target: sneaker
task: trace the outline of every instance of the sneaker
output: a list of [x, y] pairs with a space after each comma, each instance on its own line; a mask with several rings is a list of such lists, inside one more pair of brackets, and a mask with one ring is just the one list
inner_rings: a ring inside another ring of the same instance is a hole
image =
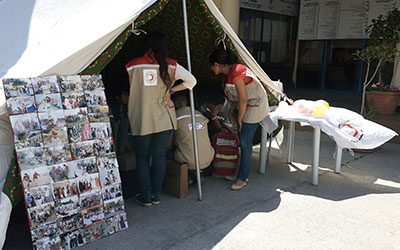
[[189, 186], [195, 183], [193, 179], [191, 178], [189, 178], [188, 183]]
[[188, 177], [188, 184], [189, 186], [195, 183], [195, 177], [196, 179], [195, 174], [194, 172], [189, 172]]
[[[197, 177], [196, 172], [194, 172], [192, 173], [188, 176], [189, 181], [188, 179], [189, 186], [190, 185], [194, 184], [196, 183], [197, 185]], [[203, 184], [205, 179], [202, 171], [200, 171], [200, 176], [201, 184]]]
[[151, 202], [153, 205], [157, 205], [160, 204], [160, 198], [156, 196], [152, 196], [151, 198]]
[[153, 204], [151, 200], [146, 199], [143, 197], [139, 195], [141, 194], [137, 194], [135, 197], [135, 201], [139, 204], [146, 207], [150, 207]]

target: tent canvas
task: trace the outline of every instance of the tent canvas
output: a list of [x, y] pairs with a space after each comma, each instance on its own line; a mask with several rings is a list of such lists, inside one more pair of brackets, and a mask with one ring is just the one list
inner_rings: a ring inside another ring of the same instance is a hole
[[[185, 66], [186, 56], [183, 47], [184, 42], [183, 35], [182, 0], [119, 0], [111, 2], [106, 0], [88, 0], [84, 2], [77, 0], [59, 1], [32, 0], [28, 1], [16, 0], [1, 0], [0, 5], [0, 20], [2, 43], [0, 50], [0, 78], [9, 78], [32, 77], [57, 74], [57, 75], [90, 74], [99, 74], [120, 50], [132, 32], [132, 23], [135, 29], [152, 25], [174, 36], [169, 39], [171, 55]], [[208, 67], [207, 58], [211, 48], [215, 47], [214, 42], [216, 38], [224, 39], [228, 47], [239, 54], [242, 60], [259, 78], [268, 88], [276, 94], [280, 92], [250, 54], [211, 0], [187, 0], [187, 4], [191, 53], [193, 60], [193, 73], [199, 80], [208, 78], [211, 74]], [[5, 98], [1, 89], [0, 94], [0, 115], [6, 115]], [[2, 226], [8, 223], [8, 216], [2, 216]], [[1, 166], [3, 171], [7, 171], [8, 166]], [[1, 144], [8, 145], [10, 141], [2, 141]], [[210, 74], [201, 74], [206, 71]]]
[[[121, 0], [110, 2], [106, 0], [88, 0], [83, 3], [77, 0], [59, 1], [50, 1], [38, 0], [34, 1], [10, 0], [2, 0], [0, 4], [0, 16], [4, 17], [0, 21], [2, 41], [0, 63], [0, 78], [11, 77], [31, 77], [55, 74], [62, 75], [71, 75], [83, 72], [97, 74], [101, 71], [102, 67], [93, 67], [94, 62], [105, 66], [118, 52], [131, 32], [132, 22], [136, 28], [140, 28], [146, 22], [159, 14], [163, 14], [164, 7], [169, 12], [175, 9], [175, 15], [165, 12], [163, 22], [168, 21], [163, 25], [162, 30], [180, 35], [174, 37], [169, 41], [172, 53], [174, 48], [181, 50], [176, 55], [179, 62], [185, 66], [184, 49], [180, 45], [184, 44], [183, 34], [182, 5], [182, 0]], [[197, 78], [196, 70], [200, 67], [200, 71], [205, 72], [204, 67], [208, 67], [207, 61], [202, 60], [202, 64], [197, 64], [196, 56], [200, 59], [207, 58], [208, 53], [197, 48], [213, 48], [216, 37], [223, 39], [226, 33], [226, 42], [231, 49], [236, 50], [242, 59], [269, 89], [276, 93], [280, 92], [250, 54], [211, 0], [187, 0], [190, 45], [193, 62], [193, 72]], [[199, 29], [200, 25], [212, 32], [199, 33], [197, 37], [192, 37]], [[0, 107], [0, 114], [5, 112], [3, 93], [1, 94]]]

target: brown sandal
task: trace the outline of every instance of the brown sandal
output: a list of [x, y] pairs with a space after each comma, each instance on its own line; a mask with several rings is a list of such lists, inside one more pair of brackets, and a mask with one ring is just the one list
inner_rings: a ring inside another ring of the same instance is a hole
[[246, 182], [239, 180], [237, 180], [233, 185], [232, 183], [231, 190], [240, 190], [244, 188], [247, 184]]
[[[238, 180], [236, 176], [225, 176], [224, 179], [228, 181], [236, 182]], [[248, 183], [249, 182], [249, 178], [246, 178], [245, 182]]]
[[234, 175], [230, 176], [225, 176], [224, 179], [229, 181], [233, 181], [232, 182], [237, 180], [237, 177]]

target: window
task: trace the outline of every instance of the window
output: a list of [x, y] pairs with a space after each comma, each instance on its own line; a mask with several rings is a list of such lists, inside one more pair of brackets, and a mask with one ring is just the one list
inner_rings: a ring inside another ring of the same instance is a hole
[[285, 82], [289, 81], [292, 82], [291, 77], [293, 68], [294, 60], [296, 37], [296, 17], [288, 16], [265, 12], [246, 9], [242, 8], [240, 12], [240, 18], [239, 35], [242, 40], [250, 52], [260, 65], [267, 73], [274, 80], [280, 79]]

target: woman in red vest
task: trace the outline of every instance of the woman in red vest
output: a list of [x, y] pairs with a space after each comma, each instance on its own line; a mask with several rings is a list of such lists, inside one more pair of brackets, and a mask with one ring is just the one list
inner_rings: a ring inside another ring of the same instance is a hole
[[[174, 106], [170, 99], [170, 94], [189, 88], [190, 89], [195, 86], [196, 80], [193, 75], [181, 66], [174, 60], [167, 58], [168, 53], [166, 40], [160, 32], [153, 32], [147, 35], [143, 44], [142, 53], [141, 57], [135, 58], [126, 64], [126, 68], [129, 76], [130, 86], [130, 91], [128, 105], [128, 116], [132, 134], [134, 139], [136, 158], [136, 167], [138, 175], [138, 186], [139, 194], [135, 197], [137, 202], [146, 207], [160, 203], [159, 197], [164, 177], [166, 165], [166, 150], [170, 135], [177, 127], [176, 115]], [[173, 87], [173, 83], [179, 79], [184, 81], [180, 84]], [[152, 160], [152, 165], [150, 168], [150, 155]]]
[[235, 108], [238, 110], [237, 121], [239, 129], [239, 136], [241, 152], [239, 172], [236, 180], [231, 187], [232, 190], [239, 190], [246, 186], [250, 170], [250, 165], [252, 154], [252, 140], [259, 122], [263, 120], [268, 114], [268, 100], [266, 92], [260, 81], [257, 78], [246, 66], [238, 63], [238, 57], [234, 53], [224, 50], [216, 50], [209, 56], [210, 68], [216, 75], [223, 74], [223, 90], [230, 104], [231, 115]]

